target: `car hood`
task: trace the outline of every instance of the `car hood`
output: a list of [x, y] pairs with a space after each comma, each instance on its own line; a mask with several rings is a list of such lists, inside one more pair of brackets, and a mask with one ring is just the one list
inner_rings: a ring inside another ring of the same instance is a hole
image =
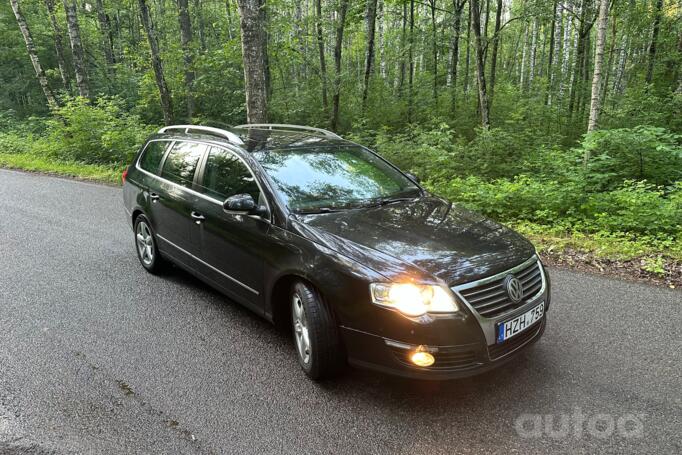
[[422, 197], [414, 200], [397, 202], [382, 206], [313, 215], [298, 216], [300, 233], [341, 253], [361, 262], [378, 272], [390, 276], [399, 273], [414, 273], [416, 268], [436, 277], [451, 286], [501, 272], [523, 262], [532, 256], [535, 250], [529, 241], [510, 229], [470, 211], [437, 197]]

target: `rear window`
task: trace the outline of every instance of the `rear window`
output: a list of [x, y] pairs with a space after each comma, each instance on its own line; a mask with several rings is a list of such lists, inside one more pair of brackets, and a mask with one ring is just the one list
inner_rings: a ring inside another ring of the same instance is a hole
[[154, 141], [148, 143], [139, 162], [139, 166], [144, 170], [152, 173], [157, 174], [159, 169], [160, 164], [166, 148], [169, 142], [164, 141]]
[[166, 158], [162, 169], [161, 177], [187, 187], [191, 187], [197, 165], [206, 147], [206, 146], [198, 143], [188, 142], [176, 142]]

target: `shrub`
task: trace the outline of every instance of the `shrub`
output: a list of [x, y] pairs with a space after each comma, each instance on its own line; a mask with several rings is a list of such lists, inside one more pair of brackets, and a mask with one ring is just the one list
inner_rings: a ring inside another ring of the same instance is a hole
[[587, 150], [592, 156], [587, 167], [587, 178], [596, 190], [607, 190], [619, 186], [624, 180], [645, 180], [660, 185], [668, 185], [682, 178], [682, 136], [670, 132], [663, 128], [647, 126], [635, 126], [637, 127], [595, 131], [587, 134], [584, 139], [580, 150], [583, 154]]
[[552, 226], [572, 232], [597, 233], [621, 233], [663, 238], [674, 238], [682, 235], [682, 183], [678, 183], [667, 192], [661, 187], [644, 182], [629, 181], [613, 191], [597, 193], [587, 193], [581, 180], [568, 181], [560, 183], [552, 180], [541, 180], [527, 176], [519, 176], [513, 179], [482, 180], [478, 177], [456, 178], [444, 181], [431, 181], [427, 184], [434, 192], [447, 198], [502, 222], [530, 222], [540, 225]]
[[628, 232], [651, 235], [675, 235], [682, 232], [682, 183], [677, 183], [667, 195], [661, 187], [644, 182], [628, 181], [614, 191], [591, 194], [588, 200], [581, 207], [581, 223], [585, 224], [585, 228], [591, 230], [602, 230], [612, 232]]
[[64, 105], [55, 110], [53, 118], [48, 121], [48, 133], [49, 147], [47, 152], [55, 158], [92, 164], [121, 164], [129, 161], [147, 136], [153, 131], [153, 127], [143, 124], [137, 116], [127, 112], [119, 99], [107, 97], [100, 98], [91, 103], [85, 99], [79, 97], [66, 100]]

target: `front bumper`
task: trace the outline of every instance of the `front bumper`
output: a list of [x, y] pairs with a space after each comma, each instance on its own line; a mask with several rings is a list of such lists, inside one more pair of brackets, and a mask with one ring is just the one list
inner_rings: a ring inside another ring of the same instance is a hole
[[416, 350], [418, 345], [403, 343], [347, 328], [342, 330], [345, 345], [350, 355], [348, 361], [352, 365], [398, 376], [419, 379], [446, 380], [472, 376], [494, 369], [512, 359], [537, 341], [544, 333], [547, 315], [515, 337], [501, 344], [488, 346], [482, 343], [477, 343], [449, 346], [427, 346], [426, 349], [434, 355], [436, 362], [430, 367], [418, 367], [411, 364], [408, 359], [408, 355]]
[[[550, 306], [550, 281], [546, 271], [537, 258], [531, 258], [537, 260], [543, 284], [536, 294], [515, 308], [493, 317], [483, 317], [462, 295], [459, 290], [471, 288], [470, 284], [452, 288], [465, 307], [462, 319], [453, 319], [449, 321], [434, 321], [421, 324], [416, 323], [411, 327], [403, 326], [399, 334], [392, 330], [393, 337], [386, 333], [375, 334], [342, 326], [342, 334], [349, 357], [349, 364], [404, 377], [441, 380], [452, 379], [476, 375], [495, 368], [510, 360], [536, 342], [543, 335], [547, 321], [547, 312]], [[496, 343], [495, 335], [497, 324], [520, 315], [541, 303], [545, 302], [545, 315], [518, 335], [502, 343]], [[429, 351], [435, 357], [435, 363], [429, 367], [418, 367], [410, 362], [409, 355], [419, 349]], [[481, 280], [485, 286], [493, 286], [498, 276]], [[512, 270], [499, 275], [504, 276], [516, 270]], [[523, 264], [534, 264], [533, 259]], [[395, 340], [397, 334], [401, 339]]]

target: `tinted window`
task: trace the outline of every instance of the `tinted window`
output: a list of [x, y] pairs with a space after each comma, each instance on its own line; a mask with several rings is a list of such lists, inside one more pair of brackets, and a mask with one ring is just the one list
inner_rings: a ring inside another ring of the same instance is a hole
[[165, 141], [154, 141], [148, 143], [139, 162], [139, 166], [146, 171], [156, 174], [158, 173], [159, 167], [166, 148], [169, 143]]
[[209, 152], [204, 172], [202, 187], [202, 192], [221, 201], [232, 195], [239, 194], [250, 194], [257, 203], [260, 191], [257, 184], [253, 176], [250, 171], [242, 161], [234, 154], [221, 149], [212, 147]]
[[347, 207], [367, 204], [380, 198], [399, 197], [413, 197], [420, 194], [420, 190], [413, 182], [377, 156], [361, 147], [353, 146], [343, 146], [337, 147], [325, 146], [255, 152], [254, 157], [259, 161], [274, 183], [281, 196], [292, 210], [303, 210], [321, 208]]
[[176, 183], [189, 187], [191, 186], [197, 165], [205, 149], [205, 145], [189, 142], [176, 142], [165, 161], [161, 175], [164, 178]]

